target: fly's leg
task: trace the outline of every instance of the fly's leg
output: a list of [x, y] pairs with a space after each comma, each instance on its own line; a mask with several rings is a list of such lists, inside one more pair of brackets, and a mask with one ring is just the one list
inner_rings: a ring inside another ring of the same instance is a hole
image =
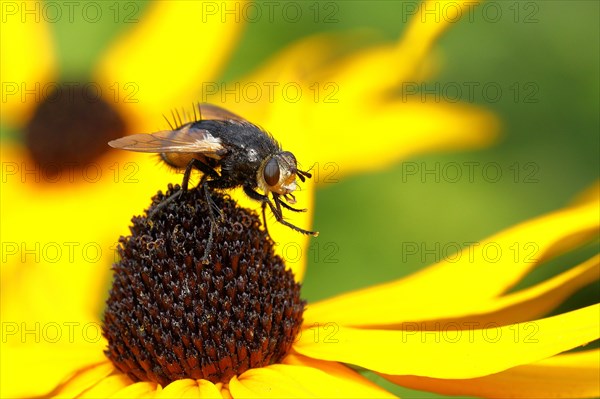
[[[303, 234], [310, 235], [316, 237], [319, 233], [303, 229], [292, 224], [284, 220], [281, 210], [281, 206], [282, 202], [277, 195], [273, 197], [273, 201], [275, 201], [275, 206], [268, 196], [259, 193], [249, 186], [244, 186], [243, 188], [245, 193], [251, 198], [263, 203], [263, 211], [265, 204], [268, 205], [271, 210], [275, 216], [277, 221], [282, 224], [294, 230]], [[263, 219], [264, 217], [264, 211], [263, 213]]]
[[215, 178], [220, 178], [219, 174], [213, 169], [199, 160], [194, 157], [187, 165], [184, 172], [181, 189], [167, 198], [157, 205], [154, 209], [148, 216], [151, 219], [155, 215], [168, 204], [182, 195], [182, 193], [187, 191], [192, 170], [195, 168], [203, 172], [204, 176]]
[[266, 202], [263, 201], [261, 205], [262, 211], [263, 225], [268, 236], [272, 238], [268, 230], [266, 218], [266, 206], [267, 206]]
[[[295, 208], [289, 205], [283, 201], [279, 201], [280, 204], [285, 208], [291, 211], [298, 212], [305, 212], [308, 210], [306, 209], [301, 209]], [[273, 195], [276, 196], [276, 194]], [[278, 194], [277, 197], [279, 197]]]
[[217, 219], [215, 215], [215, 210], [220, 216], [220, 220], [223, 221], [224, 220], [224, 216], [222, 212], [215, 203], [211, 197], [207, 181], [208, 175], [204, 175], [201, 180], [198, 186], [203, 190], [205, 197], [206, 202], [208, 206], [209, 213], [210, 229], [209, 234], [205, 248], [204, 253], [200, 261], [204, 264], [209, 264], [209, 254], [212, 248], [214, 240], [214, 234], [216, 230], [217, 226]]

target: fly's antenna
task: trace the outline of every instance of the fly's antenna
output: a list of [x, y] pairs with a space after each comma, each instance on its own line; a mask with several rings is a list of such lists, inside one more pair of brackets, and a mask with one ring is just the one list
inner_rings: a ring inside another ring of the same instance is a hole
[[312, 171], [316, 164], [315, 162], [307, 171], [303, 171], [299, 169], [296, 170], [297, 175], [303, 183], [305, 180], [307, 178], [312, 178], [312, 173], [310, 173], [311, 169]]

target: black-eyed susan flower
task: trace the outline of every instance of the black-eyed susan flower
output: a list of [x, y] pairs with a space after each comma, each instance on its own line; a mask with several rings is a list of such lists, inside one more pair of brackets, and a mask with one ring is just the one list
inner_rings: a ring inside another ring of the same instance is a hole
[[[127, 221], [158, 187], [173, 179], [172, 173], [156, 168], [155, 160], [143, 155], [89, 151], [87, 160], [75, 145], [71, 153], [75, 158], [64, 158], [63, 134], [51, 135], [43, 129], [36, 135], [27, 135], [31, 148], [20, 143], [3, 143], [2, 148], [3, 171], [1, 192], [3, 253], [7, 260], [2, 266], [2, 317], [11, 333], [13, 326], [38, 329], [57, 323], [73, 327], [81, 320], [91, 320], [99, 310], [105, 272], [112, 261], [115, 236], [124, 232]], [[267, 128], [308, 166], [313, 162], [334, 162], [342, 175], [380, 167], [405, 155], [437, 148], [464, 148], [487, 144], [495, 135], [498, 123], [492, 114], [469, 106], [438, 103], [406, 102], [384, 95], [397, 89], [403, 81], [420, 78], [422, 64], [434, 40], [445, 28], [445, 23], [422, 23], [416, 18], [399, 44], [352, 53], [341, 59], [327, 59], [336, 41], [330, 37], [319, 37], [302, 40], [247, 80], [270, 79], [307, 85], [317, 82], [322, 85], [334, 81], [339, 87], [339, 101], [328, 107], [303, 98], [297, 105], [283, 99], [272, 102], [261, 101], [252, 106], [233, 104], [230, 108]], [[220, 23], [196, 24], [199, 4], [192, 2], [157, 2], [149, 7], [140, 22], [110, 47], [89, 75], [105, 94], [113, 94], [115, 82], [121, 89], [138, 90], [128, 103], [121, 94], [118, 102], [107, 96], [96, 104], [111, 109], [110, 135], [96, 142], [101, 143], [122, 131], [131, 132], [152, 131], [164, 126], [160, 120], [168, 109], [197, 100], [200, 83], [214, 79], [238, 34], [240, 26]], [[3, 24], [3, 80], [21, 84], [58, 83], [59, 69], [54, 60], [52, 39], [45, 23], [22, 23], [17, 17]], [[3, 380], [21, 381], [15, 375], [23, 377], [26, 369], [40, 376], [35, 387], [23, 383], [10, 386], [40, 393], [79, 366], [81, 359], [103, 359], [103, 355], [86, 344], [59, 363], [54, 361], [65, 349], [58, 345], [40, 351], [35, 344], [18, 347], [19, 356], [12, 356], [11, 348], [3, 345], [2, 356], [10, 359], [11, 368], [3, 367]], [[2, 123], [18, 128], [46, 125], [37, 112], [46, 103], [15, 98], [3, 105]], [[80, 126], [96, 125], [96, 120], [74, 118], [87, 112], [73, 111], [66, 116], [52, 108], [44, 114], [57, 116], [61, 133], [69, 131], [76, 142]], [[271, 230], [278, 242], [306, 241], [292, 232], [274, 226]], [[55, 144], [59, 158], [33, 159], [33, 153], [46, 158], [51, 152], [37, 146], [40, 136], [48, 146]], [[299, 200], [311, 210], [314, 186], [306, 185]], [[379, 132], [378, 141], [360, 142], [369, 127]], [[307, 212], [293, 223], [309, 227], [311, 214]], [[188, 42], [179, 38], [203, 37], [190, 53]], [[173, 54], [187, 53], [186, 62], [173, 62]], [[372, 74], [368, 85], [352, 75]], [[353, 162], [358, 155], [375, 160], [368, 163]], [[294, 271], [300, 280], [303, 272], [302, 261]], [[76, 91], [84, 100], [89, 91]], [[372, 72], [369, 65], [377, 65], [382, 68]], [[163, 79], [164, 71], [169, 71], [170, 79]], [[74, 337], [68, 347], [78, 346]], [[9, 396], [11, 392], [3, 383], [3, 390]], [[32, 54], [36, 54], [36, 62], [30, 62]]]
[[[225, 221], [218, 230], [208, 266], [201, 262], [208, 235], [208, 208], [202, 192], [195, 190], [181, 200], [171, 202], [153, 218], [134, 217], [130, 235], [121, 239], [121, 260], [114, 266], [114, 279], [104, 316], [103, 333], [107, 341], [61, 345], [59, 353], [50, 343], [39, 347], [53, 351], [54, 363], [68, 362], [74, 369], [49, 391], [52, 397], [384, 397], [393, 396], [348, 366], [375, 371], [393, 383], [437, 393], [489, 397], [592, 397], [600, 394], [599, 349], [566, 352], [600, 338], [600, 306], [594, 305], [549, 317], [542, 318], [579, 288], [598, 280], [600, 273], [599, 254], [546, 281], [522, 290], [505, 293], [536, 267], [541, 267], [561, 254], [599, 237], [598, 197], [521, 224], [481, 241], [478, 246], [491, 245], [509, 253], [515, 242], [532, 242], [538, 247], [534, 258], [492, 258], [474, 247], [465, 249], [458, 260], [444, 261], [406, 278], [307, 305], [300, 297], [300, 287], [273, 248], [255, 213], [240, 208], [232, 199], [213, 193], [215, 202], [224, 211]], [[23, 351], [9, 351], [3, 360], [10, 364], [26, 361]], [[17, 384], [31, 377], [18, 375], [13, 368], [8, 384]], [[172, 188], [164, 195], [155, 196], [153, 208], [178, 188]], [[103, 359], [103, 349], [110, 360]]]

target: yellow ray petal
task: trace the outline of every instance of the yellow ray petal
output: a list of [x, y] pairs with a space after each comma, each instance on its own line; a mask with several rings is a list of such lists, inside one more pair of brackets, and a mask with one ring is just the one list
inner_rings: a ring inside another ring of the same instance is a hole
[[[339, 104], [306, 104], [305, 111], [311, 113], [309, 120], [304, 121], [301, 108], [297, 115], [290, 115], [290, 111], [274, 112], [268, 126], [277, 132], [286, 132], [289, 136], [289, 147], [295, 150], [299, 159], [305, 159], [308, 164], [315, 162], [320, 169], [319, 184], [324, 184], [356, 172], [380, 170], [404, 158], [429, 151], [476, 148], [487, 146], [496, 139], [499, 129], [498, 119], [490, 112], [468, 105], [416, 101], [409, 99], [376, 104], [366, 102], [351, 104], [340, 91]], [[328, 165], [334, 165], [335, 169], [324, 169]]]
[[[192, 102], [196, 102], [203, 83], [214, 81], [237, 40], [243, 24], [239, 22], [240, 10], [245, 2], [237, 2], [230, 5], [224, 3], [176, 0], [152, 2], [137, 24], [124, 36], [115, 42], [102, 59], [95, 74], [99, 83], [106, 86], [106, 92], [113, 93], [115, 87], [126, 89], [128, 97], [121, 97], [117, 104], [122, 107], [124, 114], [131, 115], [139, 128], [150, 131], [156, 130], [158, 126], [162, 126], [162, 116], [174, 107], [189, 106]], [[234, 15], [225, 13], [232, 10]]]
[[228, 399], [233, 399], [233, 398], [228, 388], [228, 384], [218, 383], [216, 385], [217, 388], [220, 392], [223, 398]]
[[0, 40], [0, 57], [2, 61], [0, 68], [0, 74], [2, 78], [2, 105], [0, 115], [3, 124], [16, 126], [23, 125], [30, 115], [36, 105], [42, 101], [44, 93], [48, 94], [55, 84], [52, 80], [57, 77], [56, 66], [55, 50], [49, 26], [42, 14], [43, 3], [39, 0], [29, 2], [2, 2], [2, 34]]
[[[499, 326], [528, 321], [542, 316], [556, 307], [577, 290], [599, 279], [600, 275], [600, 254], [580, 265], [544, 282], [523, 290], [499, 298], [482, 301], [475, 301], [469, 304], [463, 304], [454, 317], [449, 314], [443, 319], [428, 319], [431, 313], [424, 311], [420, 312], [415, 307], [414, 312], [407, 312], [405, 316], [414, 318], [396, 325], [369, 326], [370, 328], [424, 330], [449, 330], [469, 328], [479, 328], [490, 325]], [[305, 324], [310, 326], [311, 320], [307, 320]]]
[[181, 380], [178, 380], [170, 383], [166, 386], [159, 392], [157, 392], [155, 398], [178, 398], [183, 397], [186, 392], [192, 391], [188, 393], [193, 396], [185, 396], [186, 397], [194, 397], [198, 398], [199, 392], [198, 385], [196, 381], [191, 379], [185, 379]]
[[[597, 203], [586, 203], [584, 206], [564, 209], [520, 224], [495, 235], [483, 241], [478, 246], [483, 250], [473, 250], [473, 257], [468, 256], [468, 250], [458, 262], [443, 262], [414, 276], [411, 286], [432, 282], [433, 273], [444, 282], [438, 280], [437, 287], [428, 287], [433, 290], [442, 289], [447, 293], [451, 291], [470, 299], [477, 298], [489, 298], [499, 295], [508, 290], [541, 262], [558, 253], [557, 248], [562, 251], [576, 247], [597, 235], [600, 222]], [[489, 248], [495, 249], [500, 248], [502, 256], [495, 256]], [[521, 251], [514, 250], [516, 242], [520, 247]], [[483, 282], [473, 285], [471, 281]], [[567, 240], [570, 246], [564, 245]], [[468, 292], [464, 291], [468, 286]]]
[[230, 382], [229, 388], [234, 398], [243, 397], [278, 398], [287, 397], [343, 398], [354, 397], [394, 397], [391, 394], [344, 366], [333, 362], [323, 362], [301, 356], [284, 362], [287, 364], [277, 364], [257, 369], [248, 370], [239, 377], [234, 377]]
[[[407, 8], [405, 12], [415, 15], [410, 20], [407, 29], [403, 34], [399, 42], [396, 50], [398, 59], [407, 60], [413, 60], [415, 68], [420, 66], [425, 57], [442, 33], [452, 25], [458, 23], [462, 17], [471, 13], [474, 6], [480, 3], [466, 0], [461, 1], [445, 0], [441, 1], [437, 0], [428, 0], [419, 4], [409, 5], [410, 8], [416, 7], [416, 10]], [[407, 81], [415, 70], [411, 70], [407, 68], [408, 73], [404, 76], [399, 74], [399, 82]]]
[[[328, 74], [323, 72], [324, 68], [328, 68], [352, 49], [362, 42], [366, 42], [373, 35], [365, 31], [356, 30], [345, 32], [326, 32], [304, 37], [292, 43], [276, 54], [256, 71], [247, 77], [246, 82], [265, 81], [273, 80], [287, 83], [306, 79], [310, 76]], [[267, 96], [260, 100], [268, 100]]]
[[100, 382], [114, 371], [114, 365], [106, 360], [105, 362], [86, 368], [77, 372], [74, 377], [70, 378], [66, 383], [61, 385], [56, 393], [52, 397], [59, 398], [72, 398], [80, 395]]
[[[403, 7], [407, 17], [411, 16], [406, 29], [402, 34], [397, 44], [384, 46], [359, 52], [335, 66], [336, 72], [333, 81], [337, 82], [344, 91], [346, 97], [357, 100], [371, 92], [371, 97], [376, 93], [380, 95], [394, 87], [398, 87], [404, 82], [414, 82], [418, 79], [423, 62], [440, 35], [451, 25], [458, 22], [462, 16], [467, 15], [475, 3], [468, 1], [435, 1], [428, 1]], [[369, 79], [356, 79], [357, 76], [369, 76]]]
[[[334, 33], [327, 32], [305, 37], [289, 45], [264, 63], [260, 68], [238, 82], [225, 82], [224, 90], [217, 85], [207, 86], [208, 90], [203, 93], [203, 101], [220, 104], [225, 107], [229, 107], [237, 113], [252, 121], [263, 123], [272, 112], [271, 105], [276, 101], [286, 101], [285, 86], [295, 87], [308, 82], [315, 83], [315, 74], [323, 75], [323, 69], [352, 47], [356, 46], [357, 41], [363, 41], [366, 35], [362, 32]], [[303, 91], [311, 92], [311, 87], [302, 87]], [[326, 77], [321, 79], [332, 81], [334, 77]]]
[[[83, 370], [88, 373], [80, 378], [94, 377], [92, 379], [101, 374], [108, 375], [110, 372], [103, 352], [105, 341], [68, 344], [68, 329], [62, 330], [62, 341], [52, 343], [57, 335], [52, 335], [56, 329], [44, 331], [44, 326], [40, 326], [39, 333], [35, 333], [36, 329], [29, 326], [31, 331], [27, 335], [22, 331], [18, 331], [25, 344], [15, 346], [5, 343], [6, 331], [3, 331], [3, 342], [0, 348], [0, 356], [3, 367], [0, 369], [2, 384], [0, 391], [0, 397], [31, 397], [46, 394], [50, 392], [69, 376], [78, 376], [78, 371]], [[35, 384], [31, 383], [32, 376], [35, 376]], [[3, 329], [8, 328], [3, 319]], [[82, 331], [75, 329], [75, 336]]]
[[[323, 335], [323, 328], [315, 327], [303, 330], [301, 337], [294, 347], [297, 352], [318, 359], [344, 362], [387, 374], [424, 376], [438, 378], [474, 378], [499, 372], [514, 367], [538, 361], [590, 342], [600, 337], [600, 305], [595, 305], [564, 314], [531, 322], [500, 327], [452, 331], [406, 331], [364, 330], [334, 325], [333, 334]], [[535, 329], [532, 334], [518, 334], [530, 331], [532, 325]]]
[[205, 380], [199, 380], [185, 379], [172, 382], [165, 387], [159, 392], [157, 392], [156, 398], [162, 398], [166, 399], [171, 398], [223, 398], [219, 390], [213, 383]]
[[126, 398], [130, 399], [137, 398], [154, 398], [161, 391], [161, 387], [157, 384], [152, 382], [139, 382], [129, 385], [113, 394], [110, 398]]
[[[40, 315], [42, 309], [48, 310], [50, 319], [71, 311], [98, 312], [99, 300], [104, 294], [110, 266], [116, 259], [116, 245], [120, 235], [128, 235], [131, 216], [142, 214], [151, 202], [151, 198], [160, 189], [164, 191], [169, 182], [181, 183], [181, 175], [171, 172], [163, 165], [157, 166], [156, 158], [147, 154], [137, 154], [121, 151], [113, 151], [87, 169], [66, 171], [50, 181], [19, 148], [2, 145], [3, 167], [11, 167], [11, 173], [4, 173], [0, 186], [0, 206], [2, 213], [0, 232], [2, 239], [2, 297], [6, 298], [4, 290], [33, 294], [22, 298], [22, 303], [2, 301], [3, 314], [8, 306], [18, 312], [14, 305], [22, 306], [24, 315], [36, 307], [35, 317], [47, 318]], [[42, 270], [38, 276], [36, 269]]]
[[[570, 245], [577, 245], [597, 233], [599, 223], [597, 203], [590, 203], [579, 207], [566, 209], [517, 225], [464, 250], [451, 260], [446, 260], [403, 279], [353, 292], [310, 305], [304, 315], [305, 324], [330, 322], [331, 315], [335, 315], [335, 322], [344, 325], [393, 325], [410, 320], [434, 320], [463, 316], [477, 306], [477, 302], [491, 299], [499, 295], [515, 284], [544, 258], [565, 246], [564, 241], [568, 240]], [[515, 252], [516, 244], [521, 252]]]
[[529, 365], [519, 366], [500, 373], [473, 379], [448, 380], [411, 376], [398, 376], [382, 375], [386, 378], [395, 383], [411, 389], [433, 392], [445, 395], [470, 396], [492, 398], [588, 398], [600, 396], [600, 350], [595, 350], [586, 351], [555, 356]]
[[223, 387], [221, 383], [213, 384], [212, 382], [204, 380], [197, 380], [200, 397], [203, 398], [224, 398], [229, 397], [224, 394]]
[[107, 398], [112, 396], [121, 390], [134, 383], [124, 374], [119, 374], [111, 375], [105, 378], [99, 382], [94, 386], [90, 388], [81, 394], [78, 398], [90, 398], [88, 399], [97, 398]]
[[[31, 325], [35, 323], [70, 322], [75, 322], [83, 324], [94, 322], [93, 311], [97, 306], [98, 298], [96, 298], [96, 304], [88, 303], [85, 297], [78, 297], [76, 293], [83, 293], [85, 288], [99, 292], [100, 285], [106, 282], [98, 277], [104, 275], [103, 271], [83, 270], [79, 273], [72, 267], [68, 269], [49, 263], [22, 263], [18, 269], [16, 262], [8, 266], [15, 266], [10, 270], [3, 270], [0, 295], [2, 316], [3, 320]], [[96, 275], [98, 287], [90, 287], [90, 282]]]
[[500, 326], [534, 319], [543, 315], [555, 308], [573, 293], [584, 286], [600, 279], [600, 254], [579, 265], [545, 282], [509, 295], [488, 301], [476, 301], [471, 308], [460, 312], [462, 313], [471, 312], [466, 317], [458, 317], [426, 323], [420, 323], [421, 329], [434, 329], [445, 328], [450, 325], [458, 326], [465, 325], [473, 325], [482, 326], [491, 324]]
[[[301, 39], [277, 55], [263, 67], [243, 81], [240, 85], [260, 82], [267, 83], [259, 86], [265, 88], [276, 81], [282, 86], [287, 83], [303, 84], [302, 89], [313, 97], [318, 84], [334, 83], [349, 102], [360, 103], [399, 86], [404, 82], [413, 81], [418, 74], [418, 69], [442, 32], [469, 12], [475, 3], [467, 1], [429, 1], [420, 5], [409, 5], [403, 9], [406, 19], [410, 20], [406, 29], [402, 34], [398, 42], [371, 47], [343, 56], [358, 42], [365, 41], [370, 35], [366, 32], [356, 31], [343, 34], [335, 33], [320, 34]], [[264, 95], [252, 104], [243, 104], [242, 108], [256, 111], [255, 116], [264, 115], [264, 103], [271, 102], [269, 95]], [[214, 101], [223, 102], [226, 97], [221, 91], [210, 97]], [[369, 76], [369, 79], [356, 79], [357, 76]]]
[[229, 383], [229, 390], [233, 397], [256, 398], [307, 397], [311, 397], [314, 395], [301, 384], [283, 376], [276, 370], [271, 367], [265, 367], [258, 369], [253, 369], [249, 370], [240, 376], [233, 377]]
[[[310, 384], [315, 392], [319, 392], [325, 397], [359, 397], [363, 398], [372, 397], [392, 397], [394, 396], [366, 378], [340, 363], [318, 360], [310, 358], [297, 354], [290, 354], [282, 362], [287, 365], [304, 366], [311, 369], [306, 376], [299, 375], [295, 376], [291, 371], [301, 371], [306, 372], [306, 369], [287, 369], [282, 371], [289, 373], [294, 378], [302, 378], [306, 384]], [[342, 383], [337, 383], [332, 380], [329, 381], [320, 379], [321, 373], [315, 373], [314, 370], [318, 370], [327, 374], [327, 378], [334, 377]], [[331, 391], [331, 392], [322, 391], [324, 382]]]

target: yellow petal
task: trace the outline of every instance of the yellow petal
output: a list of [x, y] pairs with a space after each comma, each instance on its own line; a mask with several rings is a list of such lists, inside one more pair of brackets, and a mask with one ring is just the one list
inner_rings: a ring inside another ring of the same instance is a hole
[[[471, 328], [478, 326], [492, 325], [499, 326], [532, 320], [545, 314], [550, 311], [579, 289], [600, 279], [600, 254], [581, 264], [544, 282], [523, 290], [502, 297], [460, 305], [461, 309], [457, 311], [457, 316], [438, 319], [428, 320], [429, 313], [425, 312], [412, 316], [417, 318], [395, 325], [384, 325], [379, 328], [393, 329], [445, 330]], [[378, 328], [372, 325], [371, 328]]]
[[217, 383], [216, 386], [219, 391], [220, 389], [220, 392], [223, 398], [228, 399], [233, 399], [233, 398], [229, 390], [227, 385], [222, 383]]
[[[311, 113], [310, 124], [302, 123], [300, 114], [297, 121], [290, 120], [289, 112], [274, 113], [269, 125], [273, 126], [273, 131], [284, 131], [289, 133], [290, 148], [297, 152], [299, 158], [309, 163], [316, 162], [317, 182], [323, 186], [353, 173], [380, 170], [405, 158], [421, 153], [442, 150], [477, 148], [491, 144], [497, 136], [499, 128], [498, 119], [490, 112], [469, 105], [414, 101], [410, 99], [375, 104], [365, 101], [352, 105], [341, 92], [339, 104], [318, 104], [306, 105]], [[287, 116], [287, 126], [285, 120], [279, 118]]]
[[124, 374], [118, 373], [120, 374], [111, 375], [98, 382], [98, 383], [81, 394], [78, 398], [99, 398], [107, 398], [112, 396], [129, 385], [134, 383]]
[[476, 301], [470, 309], [461, 312], [470, 314], [464, 317], [460, 317], [419, 324], [422, 329], [435, 329], [446, 328], [450, 325], [458, 326], [469, 325], [484, 325], [492, 323], [496, 325], [505, 325], [534, 319], [552, 310], [580, 288], [600, 279], [600, 254], [580, 265], [537, 285], [500, 298], [487, 301]]
[[106, 361], [102, 363], [88, 367], [79, 371], [63, 385], [59, 386], [58, 391], [53, 397], [58, 398], [72, 398], [80, 395], [92, 387], [96, 385], [114, 371], [114, 367], [112, 363]]
[[[403, 17], [410, 18], [407, 28], [402, 34], [397, 44], [393, 45], [387, 45], [374, 49], [369, 49], [358, 53], [335, 66], [336, 72], [332, 81], [337, 82], [347, 97], [356, 100], [371, 92], [371, 97], [376, 93], [380, 95], [395, 87], [399, 87], [404, 82], [414, 82], [421, 75], [420, 70], [426, 57], [441, 34], [450, 26], [456, 23], [469, 12], [476, 3], [469, 1], [437, 1], [430, 0], [419, 4], [415, 3], [403, 5]], [[370, 79], [355, 79], [366, 75]]]
[[301, 384], [282, 375], [271, 367], [265, 367], [258, 369], [253, 369], [249, 370], [238, 377], [233, 377], [229, 383], [229, 389], [233, 397], [254, 398], [271, 398], [294, 397], [311, 397], [314, 395]]
[[57, 76], [56, 69], [55, 47], [51, 35], [50, 27], [43, 16], [43, 10], [44, 3], [39, 0], [29, 2], [2, 2], [2, 33], [0, 41], [0, 57], [2, 61], [0, 68], [0, 73], [2, 77], [2, 104], [0, 116], [3, 124], [16, 126], [23, 125], [29, 117], [35, 106], [43, 100], [42, 96], [49, 93], [56, 83], [51, 80]]
[[203, 85], [216, 79], [237, 40], [243, 24], [236, 21], [235, 15], [226, 15], [227, 10], [243, 7], [244, 1], [229, 5], [225, 3], [176, 0], [154, 2], [149, 5], [145, 13], [126, 35], [118, 39], [102, 58], [95, 74], [98, 81], [104, 84], [108, 93], [114, 93], [118, 87], [121, 91], [116, 103], [123, 108], [124, 114], [129, 115], [136, 121], [136, 126], [144, 130], [154, 131], [163, 124], [162, 115], [174, 108], [183, 106], [188, 107], [194, 102], [198, 102], [198, 94]]
[[227, 398], [228, 396], [224, 392], [223, 387], [221, 383], [215, 384], [209, 381], [203, 380], [198, 380], [197, 382], [198, 384], [199, 394], [201, 398]]
[[198, 385], [196, 381], [191, 379], [185, 379], [181, 380], [178, 380], [170, 383], [166, 386], [159, 392], [157, 392], [156, 398], [178, 398], [183, 397], [184, 394], [189, 391], [193, 395], [195, 392], [196, 396], [186, 396], [189, 397], [198, 397], [197, 395], [199, 394]]
[[[473, 7], [480, 3], [467, 0], [460, 1], [446, 0], [441, 1], [437, 0], [428, 0], [419, 4], [409, 4], [405, 9], [407, 14], [413, 15], [397, 46], [397, 55], [398, 59], [406, 60], [415, 59], [415, 67], [418, 67], [442, 33], [452, 25], [459, 23], [460, 19], [468, 15], [473, 11]], [[401, 73], [398, 77], [401, 81], [409, 81], [412, 70], [406, 69], [407, 73], [404, 77]]]
[[[6, 332], [12, 325], [3, 319], [2, 323], [3, 333], [3, 342], [0, 348], [0, 356], [3, 367], [0, 369], [2, 384], [0, 391], [0, 397], [29, 397], [42, 395], [50, 392], [69, 376], [78, 376], [78, 372], [89, 367], [88, 373], [80, 378], [95, 378], [100, 374], [108, 375], [110, 371], [103, 353], [106, 341], [90, 342], [82, 344], [76, 343], [69, 344], [69, 327], [65, 326], [63, 330], [59, 330], [62, 335], [62, 341], [56, 342], [55, 327], [43, 329], [47, 326], [41, 325], [37, 329], [33, 326], [27, 326], [29, 332], [22, 330], [17, 331], [22, 344], [17, 346], [6, 343], [7, 336]], [[82, 330], [73, 328], [74, 336], [81, 334]], [[30, 383], [35, 377], [35, 384]], [[11, 328], [10, 333], [12, 338], [13, 331]]]
[[[169, 182], [180, 183], [181, 175], [168, 170], [164, 165], [157, 166], [156, 156], [114, 150], [88, 168], [67, 170], [51, 181], [19, 148], [1, 145], [3, 168], [11, 168], [9, 173], [5, 173], [0, 184], [0, 208], [2, 212], [0, 231], [2, 238], [2, 312], [14, 311], [16, 315], [32, 315], [32, 309], [36, 309], [34, 317], [53, 320], [57, 314], [91, 312], [99, 312], [102, 302], [97, 300], [104, 295], [111, 265], [116, 259], [116, 246], [120, 235], [128, 235], [132, 215], [141, 215], [151, 202], [151, 198], [160, 189], [164, 191]], [[9, 294], [14, 295], [21, 294], [21, 302], [5, 301]]]
[[[318, 101], [336, 99], [336, 77], [331, 74], [336, 71], [331, 65], [337, 65], [337, 60], [359, 44], [367, 41], [370, 35], [362, 31], [350, 32], [331, 32], [315, 34], [296, 41], [277, 53], [257, 70], [238, 82], [226, 82], [220, 90], [213, 89], [203, 94], [203, 101], [221, 104], [226, 107], [230, 107], [249, 120], [258, 122], [263, 126], [271, 114], [275, 113], [271, 106], [277, 103], [287, 103], [291, 108], [295, 108], [295, 90], [299, 89], [301, 98], [307, 97]], [[279, 133], [285, 134], [285, 130]]]
[[[306, 80], [308, 76], [324, 75], [323, 69], [328, 68], [359, 43], [367, 41], [372, 35], [364, 31], [356, 31], [343, 32], [324, 32], [304, 37], [290, 44], [285, 48], [277, 53], [257, 70], [245, 79], [245, 83], [275, 81], [284, 83]], [[260, 100], [268, 102], [269, 96], [261, 96]], [[216, 99], [222, 99], [222, 96], [215, 96]]]
[[213, 383], [205, 380], [199, 380], [185, 379], [172, 382], [165, 387], [159, 392], [157, 392], [156, 398], [162, 398], [166, 399], [171, 398], [223, 398], [219, 390]]
[[[482, 249], [473, 251], [473, 257], [467, 256], [469, 251], [457, 263], [443, 262], [417, 275], [410, 285], [419, 285], [431, 282], [436, 274], [437, 283], [435, 287], [428, 286], [432, 290], [443, 289], [447, 295], [451, 291], [471, 300], [494, 297], [508, 290], [542, 261], [558, 253], [557, 248], [562, 251], [576, 247], [598, 234], [599, 219], [598, 214], [598, 203], [590, 203], [577, 208], [569, 208], [529, 221], [508, 229], [483, 241], [477, 247]], [[494, 249], [500, 249], [501, 255], [494, 255]], [[515, 242], [519, 247], [519, 252], [515, 248]], [[472, 281], [482, 282], [477, 284], [471, 284]], [[570, 246], [564, 245], [567, 240]]]
[[[336, 362], [330, 362], [310, 358], [297, 354], [290, 354], [282, 362], [287, 365], [304, 366], [310, 368], [308, 374], [303, 378], [304, 382], [311, 385], [311, 389], [316, 392], [320, 390], [323, 397], [359, 397], [363, 398], [372, 397], [394, 397], [390, 393], [348, 367]], [[326, 373], [328, 377], [324, 380], [319, 378], [323, 374], [313, 372], [316, 370]], [[285, 372], [296, 371], [301, 371], [306, 372], [306, 369], [299, 369], [289, 370]], [[323, 385], [331, 390], [330, 392], [322, 391]], [[326, 380], [332, 377], [340, 381]], [[302, 377], [298, 375], [296, 378]]]
[[[597, 233], [599, 223], [597, 203], [590, 203], [583, 206], [562, 210], [518, 225], [467, 248], [455, 256], [403, 279], [353, 292], [310, 305], [304, 315], [305, 324], [334, 322], [344, 325], [396, 325], [404, 321], [427, 320], [436, 320], [463, 316], [478, 306], [478, 302], [492, 299], [509, 289], [546, 257], [585, 241]], [[335, 320], [331, 320], [331, 315], [335, 315]]]
[[248, 370], [239, 377], [235, 377], [230, 381], [229, 388], [234, 398], [243, 397], [275, 398], [290, 397], [342, 398], [355, 397], [392, 397], [394, 396], [346, 367], [336, 363], [318, 361], [300, 356], [295, 359], [291, 359], [282, 364], [277, 364], [257, 369]]
[[[97, 278], [96, 287], [90, 287], [90, 280], [103, 274], [101, 271], [82, 270], [77, 274], [75, 268], [65, 268], [49, 263], [41, 263], [37, 264], [27, 263], [20, 264], [16, 262], [11, 264], [2, 272], [1, 293], [1, 309], [3, 319], [20, 324], [34, 325], [36, 323], [63, 323], [75, 322], [81, 325], [94, 322], [93, 311], [98, 305], [98, 297], [93, 305], [91, 300], [82, 296], [78, 297], [76, 293], [83, 293], [84, 288], [98, 292], [105, 281]], [[28, 248], [35, 248], [31, 244]], [[89, 306], [85, 306], [89, 300]]]
[[396, 376], [384, 375], [384, 377], [397, 384], [408, 388], [448, 395], [483, 397], [490, 398], [588, 398], [600, 396], [600, 350], [592, 350], [555, 356], [529, 365], [520, 366], [495, 374], [483, 377], [470, 379], [450, 380], [411, 376]]
[[[264, 66], [239, 83], [243, 94], [245, 85], [258, 85], [264, 95], [258, 96], [258, 101], [242, 105], [243, 109], [258, 110], [256, 116], [265, 111], [263, 106], [265, 102], [273, 102], [269, 89], [274, 83], [278, 83], [275, 92], [281, 97], [283, 86], [287, 84], [301, 85], [305, 97], [317, 98], [316, 102], [325, 99], [340, 101], [336, 94], [338, 90], [349, 102], [357, 104], [400, 86], [404, 82], [413, 82], [425, 58], [430, 52], [436, 40], [446, 28], [470, 12], [475, 3], [467, 1], [429, 1], [420, 5], [414, 4], [403, 6], [403, 17], [410, 20], [406, 29], [400, 36], [399, 42], [373, 46], [348, 54], [350, 49], [357, 46], [356, 42], [365, 42], [369, 35], [365, 32], [357, 31], [342, 34], [336, 33], [318, 34], [299, 40], [277, 55]], [[206, 99], [223, 103], [227, 96], [224, 92], [218, 92]], [[283, 98], [274, 95], [275, 102], [282, 101], [292, 103], [283, 92]], [[328, 83], [334, 83], [335, 88], [323, 87]], [[368, 76], [370, 79], [356, 79], [357, 76]], [[227, 86], [230, 90], [236, 87], [233, 83]], [[317, 90], [325, 91], [318, 95]], [[258, 107], [252, 104], [260, 103]]]
[[125, 399], [142, 398], [154, 398], [161, 391], [161, 387], [157, 384], [152, 382], [138, 382], [127, 386], [113, 394], [110, 398], [121, 398]]
[[305, 329], [293, 349], [306, 356], [324, 360], [337, 361], [356, 365], [381, 373], [397, 375], [413, 375], [440, 378], [473, 378], [500, 372], [507, 369], [541, 360], [600, 338], [600, 305], [595, 305], [571, 312], [540, 320], [501, 327], [490, 326], [486, 328], [452, 331], [407, 331], [365, 330], [334, 325], [328, 336], [320, 327]]

